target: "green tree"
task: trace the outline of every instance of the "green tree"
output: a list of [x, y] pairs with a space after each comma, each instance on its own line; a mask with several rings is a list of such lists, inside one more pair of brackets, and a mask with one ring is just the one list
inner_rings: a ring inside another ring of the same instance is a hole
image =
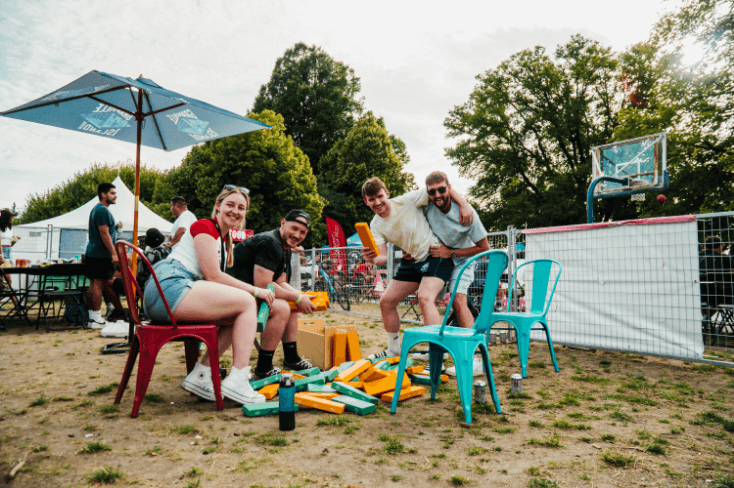
[[[734, 3], [717, 0], [689, 0], [677, 11], [663, 17], [646, 42], [634, 46], [622, 56], [622, 70], [631, 99], [640, 101], [622, 110], [619, 115], [619, 125], [615, 131], [615, 139], [622, 140], [663, 131], [668, 135], [667, 159], [671, 182], [666, 203], [662, 206], [652, 198], [640, 204], [641, 216], [672, 215], [690, 213], [717, 212], [734, 209], [734, 134], [730, 119], [734, 109]], [[683, 65], [683, 46], [692, 39], [705, 47], [703, 60]]]
[[347, 65], [333, 59], [319, 47], [298, 43], [277, 60], [269, 82], [261, 87], [254, 103], [253, 111], [258, 112], [268, 109], [283, 115], [286, 133], [292, 137], [294, 142], [309, 158], [313, 171], [317, 174], [318, 162], [335, 142], [345, 136], [362, 110], [362, 102], [356, 98], [361, 88], [359, 79]]
[[[462, 174], [478, 181], [469, 191], [487, 228], [502, 229], [511, 224], [530, 227], [585, 223], [585, 201], [591, 173], [591, 147], [610, 141], [616, 124], [616, 114], [624, 102], [617, 81], [617, 60], [609, 49], [590, 39], [575, 34], [566, 45], [557, 46], [553, 60], [543, 47], [522, 51], [477, 77], [478, 83], [467, 102], [452, 109], [444, 123], [450, 136], [460, 138], [459, 142], [445, 152]], [[597, 206], [601, 218], [619, 220], [635, 213], [629, 201], [608, 200]]]
[[[317, 193], [317, 184], [307, 158], [301, 150], [294, 146], [292, 138], [286, 135], [282, 116], [268, 110], [258, 114], [253, 112], [249, 117], [271, 125], [272, 129], [252, 132], [208, 142], [191, 150], [180, 166], [168, 172], [157, 185], [154, 197], [158, 205], [167, 205], [173, 195], [183, 195], [198, 218], [209, 217], [216, 198], [225, 184], [244, 186], [250, 190], [251, 205], [247, 215], [246, 227], [257, 233], [275, 228], [290, 209], [301, 208], [308, 212], [314, 221], [319, 220], [326, 201]], [[320, 236], [309, 236], [308, 243]]]
[[415, 188], [415, 182], [412, 174], [404, 172], [404, 163], [408, 158], [405, 145], [399, 138], [389, 136], [381, 119], [376, 119], [371, 112], [367, 112], [348, 133], [346, 137], [338, 141], [320, 162], [320, 188], [330, 205], [325, 209], [325, 214], [337, 220], [343, 227], [347, 236], [352, 233], [356, 222], [369, 222], [374, 214], [364, 203], [361, 194], [361, 187], [365, 180], [374, 176], [381, 177], [393, 197]]
[[[104, 182], [112, 182], [118, 175], [118, 170], [112, 169], [112, 165], [105, 163], [92, 165], [86, 170], [75, 173], [73, 177], [61, 184], [45, 192], [29, 195], [23, 213], [19, 218], [19, 223], [31, 223], [54, 217], [72, 211], [86, 203], [97, 195], [97, 185]], [[155, 186], [162, 173], [157, 170], [141, 164], [140, 201], [147, 205], [152, 199]], [[119, 175], [127, 187], [134, 192], [135, 184], [135, 164], [129, 161], [120, 167]]]

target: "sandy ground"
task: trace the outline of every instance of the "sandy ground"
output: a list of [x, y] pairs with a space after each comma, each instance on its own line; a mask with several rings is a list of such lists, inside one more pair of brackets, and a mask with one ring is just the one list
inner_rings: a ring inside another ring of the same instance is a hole
[[[515, 344], [491, 345], [490, 352], [503, 415], [476, 410], [473, 425], [462, 424], [455, 381], [441, 387], [435, 402], [427, 395], [401, 403], [395, 416], [383, 402], [376, 413], [365, 417], [308, 411], [298, 412], [295, 432], [280, 433], [277, 416], [247, 419], [236, 404], [225, 402], [225, 411], [217, 412], [213, 404], [200, 402], [179, 388], [185, 374], [182, 345], [172, 343], [162, 349], [140, 416], [131, 420], [132, 389], [127, 390], [119, 408], [112, 406], [116, 387], [100, 388], [119, 382], [127, 355], [100, 355], [100, 348], [112, 340], [100, 338], [97, 331], [75, 330], [42, 333], [17, 325], [0, 334], [0, 486], [37, 487], [89, 486], [99, 469], [120, 475], [114, 484], [147, 487], [346, 487], [463, 486], [532, 487], [713, 487], [717, 477], [734, 472], [733, 425], [734, 376], [730, 370], [675, 361], [614, 353], [555, 348], [561, 371], [554, 373], [546, 345], [531, 345], [529, 377], [523, 381], [524, 397], [510, 398], [510, 375], [520, 371]], [[364, 353], [378, 352], [385, 344], [384, 332], [378, 319], [332, 312], [322, 314], [330, 324], [358, 324]], [[5, 476], [21, 458], [26, 462], [11, 482]], [[376, 305], [362, 305], [358, 310], [377, 313]], [[226, 353], [225, 364], [231, 364], [231, 353]]]

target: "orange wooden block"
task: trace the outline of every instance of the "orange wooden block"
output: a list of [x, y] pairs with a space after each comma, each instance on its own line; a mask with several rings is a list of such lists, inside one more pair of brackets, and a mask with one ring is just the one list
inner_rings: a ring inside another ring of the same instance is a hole
[[332, 393], [312, 392], [308, 392], [307, 395], [328, 400], [341, 395], [341, 393]]
[[347, 384], [354, 388], [363, 390], [363, 382], [361, 381], [351, 381]]
[[372, 367], [370, 360], [360, 359], [347, 369], [338, 375], [334, 380], [334, 381], [347, 383], [348, 382], [366, 370]]
[[395, 357], [391, 357], [385, 358], [385, 362], [386, 360], [390, 365], [394, 365], [399, 363], [400, 361], [400, 357], [398, 356], [393, 356]]
[[[393, 374], [390, 374], [386, 377], [382, 379], [363, 383], [364, 390], [368, 395], [376, 396], [382, 393], [395, 390], [397, 378], [397, 373]], [[410, 387], [411, 383], [407, 375], [404, 374], [402, 386], [404, 388]]]
[[[411, 398], [425, 394], [425, 387], [419, 386], [412, 386], [410, 387], [401, 389], [400, 394], [398, 401], [402, 401]], [[393, 400], [394, 392], [384, 393], [381, 397], [382, 400], [386, 402], [390, 402]]]
[[278, 393], [279, 383], [273, 383], [275, 384], [267, 385], [257, 391], [261, 394], [265, 396], [265, 398], [269, 400], [275, 397]]
[[341, 365], [342, 363], [346, 361], [347, 351], [346, 347], [347, 343], [347, 333], [343, 332], [338, 332], [332, 335], [332, 364], [335, 366]]
[[306, 378], [306, 376], [298, 374], [299, 373], [283, 370], [281, 372], [282, 375], [284, 373], [292, 375], [294, 380], [296, 380]]
[[348, 332], [347, 335], [347, 359], [350, 361], [356, 361], [362, 359], [360, 347], [359, 342], [359, 335], [355, 332]]
[[360, 380], [363, 382], [373, 381], [387, 377], [389, 375], [385, 371], [372, 367], [366, 371], [360, 376]]
[[411, 366], [413, 367], [406, 368], [405, 372], [408, 374], [417, 374], [422, 372], [425, 368], [424, 366]]
[[320, 398], [301, 392], [295, 394], [295, 398], [294, 399], [295, 403], [301, 406], [313, 408], [328, 412], [340, 414], [344, 412], [346, 405], [326, 399]]
[[364, 246], [374, 251], [377, 257], [380, 253], [373, 236], [370, 229], [369, 224], [362, 222], [355, 224], [355, 229], [357, 232], [363, 245]]

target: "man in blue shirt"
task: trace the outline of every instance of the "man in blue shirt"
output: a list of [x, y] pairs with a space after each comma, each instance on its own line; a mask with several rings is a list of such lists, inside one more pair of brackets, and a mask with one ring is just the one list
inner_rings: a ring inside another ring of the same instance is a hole
[[[433, 171], [426, 179], [426, 187], [430, 203], [422, 208], [432, 231], [440, 241], [439, 245], [430, 247], [430, 255], [434, 257], [453, 258], [454, 266], [449, 287], [449, 293], [453, 291], [459, 272], [465, 263], [474, 255], [490, 250], [487, 238], [487, 233], [478, 216], [476, 210], [472, 208], [474, 215], [472, 224], [468, 226], [461, 224], [458, 204], [452, 204], [452, 199], [449, 195], [451, 188], [446, 174], [439, 171]], [[476, 261], [466, 268], [462, 276], [454, 299], [453, 308], [461, 327], [468, 328], [472, 327], [474, 323], [474, 318], [467, 305], [467, 294], [469, 287], [474, 280], [474, 270]], [[479, 375], [483, 374], [482, 360], [478, 358], [474, 362], [474, 374]], [[455, 375], [455, 368], [449, 368], [446, 374]]]
[[91, 211], [89, 219], [89, 240], [85, 254], [86, 272], [90, 282], [88, 294], [89, 318], [89, 328], [100, 329], [107, 325], [101, 315], [101, 302], [103, 291], [108, 281], [112, 279], [118, 262], [118, 258], [114, 246], [116, 236], [115, 221], [108, 207], [116, 202], [117, 195], [114, 184], [109, 183], [100, 183], [97, 190], [99, 202]]

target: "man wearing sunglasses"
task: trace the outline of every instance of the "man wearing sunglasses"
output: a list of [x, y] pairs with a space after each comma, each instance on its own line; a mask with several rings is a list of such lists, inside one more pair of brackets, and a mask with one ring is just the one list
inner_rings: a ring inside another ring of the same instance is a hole
[[279, 228], [257, 234], [237, 244], [234, 250], [234, 263], [227, 273], [258, 288], [264, 288], [270, 284], [274, 285], [275, 299], [271, 307], [271, 312], [262, 334], [257, 366], [254, 371], [255, 376], [262, 378], [279, 374], [281, 370], [273, 365], [273, 356], [278, 345], [282, 340], [284, 355], [284, 367], [289, 370], [296, 371], [312, 368], [312, 364], [306, 359], [300, 357], [297, 351], [298, 313], [291, 313], [289, 301], [294, 302], [301, 313], [312, 314], [316, 308], [312, 303], [308, 295], [304, 295], [289, 285], [286, 272], [291, 260], [291, 250], [302, 243], [310, 229], [311, 221], [310, 215], [301, 209], [290, 211], [282, 221]]
[[[473, 207], [473, 223], [468, 226], [462, 225], [458, 205], [453, 205], [449, 195], [451, 188], [447, 175], [439, 171], [434, 171], [427, 176], [426, 181], [427, 192], [431, 203], [423, 207], [423, 211], [432, 230], [439, 240], [439, 244], [430, 247], [430, 256], [453, 260], [454, 266], [448, 291], [453, 292], [459, 272], [465, 263], [473, 256], [490, 249], [487, 239], [487, 233]], [[467, 292], [474, 279], [474, 272], [476, 261], [466, 268], [462, 276], [454, 298], [453, 308], [461, 327], [466, 328], [472, 327], [474, 323], [474, 318], [467, 304]], [[483, 366], [481, 358], [474, 358], [474, 375], [483, 375]], [[455, 375], [454, 367], [447, 369], [447, 374]]]
[[[434, 301], [445, 283], [450, 280], [454, 264], [450, 258], [435, 257], [430, 254], [430, 246], [438, 246], [440, 242], [431, 229], [421, 207], [430, 204], [427, 190], [413, 191], [392, 199], [384, 183], [378, 178], [370, 178], [363, 184], [362, 193], [365, 202], [375, 214], [370, 224], [370, 229], [380, 252], [379, 256], [366, 247], [362, 252], [365, 261], [379, 266], [387, 263], [387, 241], [403, 250], [403, 258], [397, 273], [380, 299], [380, 308], [388, 339], [388, 349], [374, 355], [370, 359], [396, 356], [400, 355], [400, 318], [396, 307], [407, 297], [415, 292], [426, 325], [439, 324], [441, 320]], [[461, 196], [453, 190], [446, 188], [450, 196], [459, 206], [462, 224], [470, 225], [473, 219], [473, 210]]]

